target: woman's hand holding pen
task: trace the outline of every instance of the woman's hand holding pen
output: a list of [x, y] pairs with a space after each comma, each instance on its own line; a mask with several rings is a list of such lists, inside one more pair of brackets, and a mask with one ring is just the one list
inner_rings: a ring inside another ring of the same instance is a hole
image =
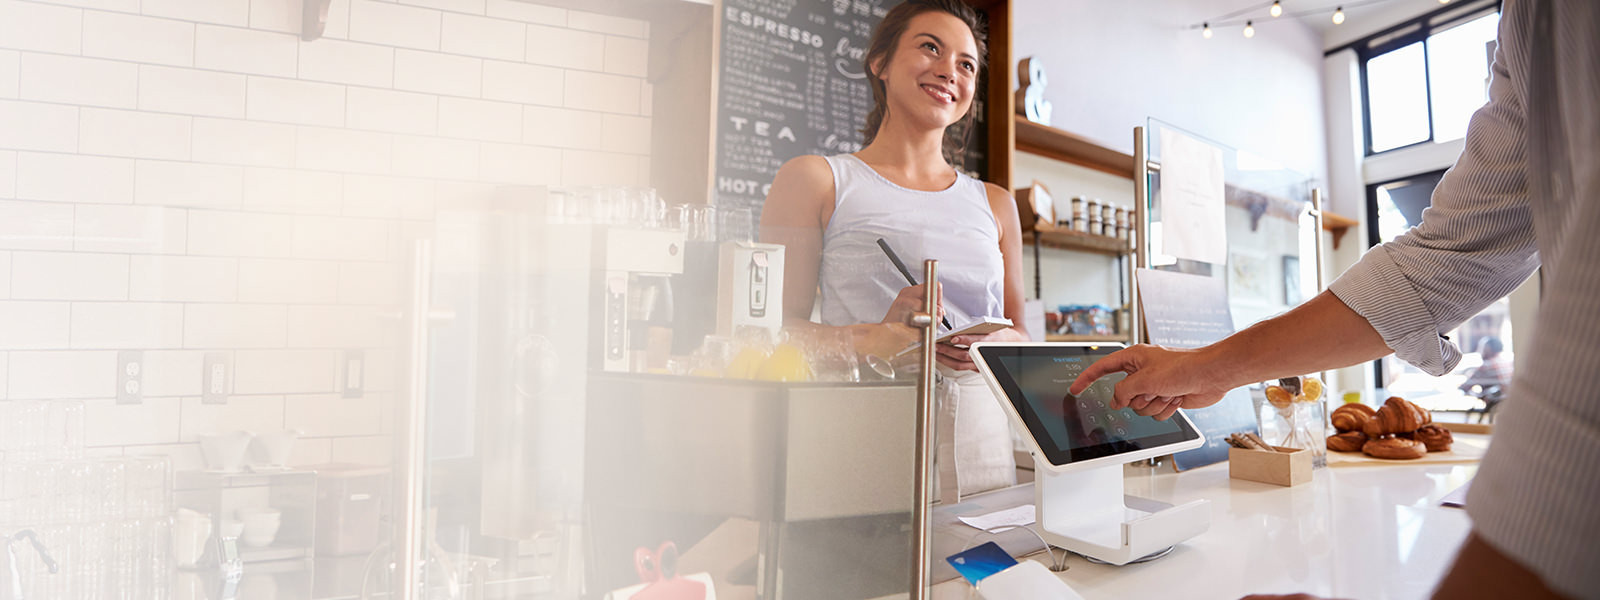
[[[915, 285], [902, 288], [892, 303], [881, 323], [891, 323], [907, 325], [912, 325], [911, 320], [912, 314], [923, 311], [926, 285]], [[938, 309], [938, 318], [943, 319], [945, 314], [942, 302], [942, 282], [938, 287], [938, 296], [936, 302]]]

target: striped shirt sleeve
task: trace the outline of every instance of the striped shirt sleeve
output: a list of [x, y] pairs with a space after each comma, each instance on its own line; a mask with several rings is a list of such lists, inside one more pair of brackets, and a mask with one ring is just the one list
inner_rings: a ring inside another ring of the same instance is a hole
[[1340, 300], [1368, 320], [1398, 357], [1435, 376], [1450, 372], [1462, 357], [1459, 349], [1444, 335], [1522, 283], [1539, 265], [1525, 177], [1526, 151], [1523, 106], [1505, 66], [1502, 52], [1497, 51], [1488, 104], [1475, 113], [1470, 122], [1463, 154], [1435, 188], [1430, 207], [1423, 212], [1422, 223], [1395, 240], [1374, 248], [1329, 287]]

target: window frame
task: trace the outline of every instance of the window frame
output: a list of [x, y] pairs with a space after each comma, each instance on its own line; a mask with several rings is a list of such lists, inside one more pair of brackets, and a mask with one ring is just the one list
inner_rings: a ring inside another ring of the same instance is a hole
[[[1449, 168], [1421, 172], [1416, 174], [1389, 179], [1384, 181], [1367, 184], [1366, 189], [1366, 213], [1368, 217], [1363, 225], [1366, 231], [1369, 250], [1388, 241], [1381, 238], [1379, 224], [1377, 203], [1378, 199], [1377, 192], [1380, 187], [1402, 181], [1429, 176], [1438, 175], [1439, 179], [1435, 182], [1435, 189]], [[1383, 358], [1373, 359], [1373, 383], [1377, 389], [1385, 389], [1385, 367]]]
[[[1454, 26], [1501, 10], [1501, 0], [1492, 0], [1445, 7], [1395, 25], [1344, 46], [1328, 51], [1325, 55], [1347, 49], [1356, 51], [1359, 68], [1360, 101], [1362, 112], [1363, 146], [1364, 157], [1411, 148], [1435, 142], [1435, 134], [1428, 38], [1435, 32], [1446, 30]], [[1428, 135], [1425, 139], [1405, 145], [1374, 152], [1372, 141], [1371, 110], [1367, 64], [1370, 59], [1422, 42], [1422, 54]]]

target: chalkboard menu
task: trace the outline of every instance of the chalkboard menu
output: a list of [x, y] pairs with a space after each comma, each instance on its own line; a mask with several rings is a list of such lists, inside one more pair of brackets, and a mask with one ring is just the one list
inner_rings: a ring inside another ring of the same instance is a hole
[[[714, 190], [717, 205], [725, 210], [748, 208], [757, 220], [771, 182], [784, 161], [806, 154], [831, 155], [861, 150], [861, 132], [874, 101], [862, 63], [873, 29], [899, 0], [723, 0], [721, 10], [716, 153]], [[964, 167], [969, 173], [977, 171], [979, 143], [970, 142]], [[973, 101], [981, 117], [982, 96]], [[971, 139], [982, 140], [980, 131]]]

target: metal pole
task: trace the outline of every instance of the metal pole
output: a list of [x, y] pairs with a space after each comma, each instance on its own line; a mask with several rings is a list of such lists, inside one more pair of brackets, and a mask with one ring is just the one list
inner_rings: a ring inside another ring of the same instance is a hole
[[[1321, 292], [1325, 287], [1324, 260], [1324, 252], [1322, 243], [1323, 217], [1322, 203], [1323, 204], [1322, 192], [1321, 188], [1313, 188], [1311, 195], [1313, 223], [1314, 256], [1316, 263], [1316, 286], [1317, 294]], [[1322, 371], [1320, 374], [1325, 390], [1332, 389], [1328, 371]], [[1328, 398], [1324, 397], [1322, 401], [1325, 415]]]
[[401, 497], [399, 516], [395, 523], [397, 543], [393, 548], [399, 583], [397, 590], [399, 599], [408, 600], [420, 597], [418, 576], [419, 554], [422, 550], [423, 507], [422, 481], [424, 464], [425, 418], [426, 407], [428, 340], [431, 312], [431, 244], [429, 240], [417, 240], [413, 249], [411, 285], [409, 303], [411, 310], [407, 327], [407, 370], [403, 398], [401, 432], [398, 442]]
[[1137, 270], [1149, 267], [1150, 253], [1149, 226], [1150, 220], [1149, 207], [1153, 204], [1149, 196], [1148, 186], [1150, 169], [1148, 157], [1145, 127], [1134, 127], [1134, 161], [1135, 167], [1133, 175], [1135, 192], [1134, 207], [1133, 239], [1135, 247], [1133, 251], [1135, 260], [1131, 261], [1129, 277], [1131, 326], [1132, 332], [1132, 343], [1137, 344], [1144, 340], [1142, 308], [1138, 293], [1137, 278]]
[[926, 289], [923, 311], [912, 316], [912, 325], [922, 329], [921, 365], [918, 388], [914, 497], [913, 514], [914, 531], [912, 559], [914, 561], [910, 586], [910, 600], [923, 600], [928, 598], [929, 567], [931, 550], [930, 471], [932, 464], [932, 436], [935, 429], [933, 404], [938, 312], [937, 293], [938, 287], [937, 260], [924, 260], [924, 282]]

